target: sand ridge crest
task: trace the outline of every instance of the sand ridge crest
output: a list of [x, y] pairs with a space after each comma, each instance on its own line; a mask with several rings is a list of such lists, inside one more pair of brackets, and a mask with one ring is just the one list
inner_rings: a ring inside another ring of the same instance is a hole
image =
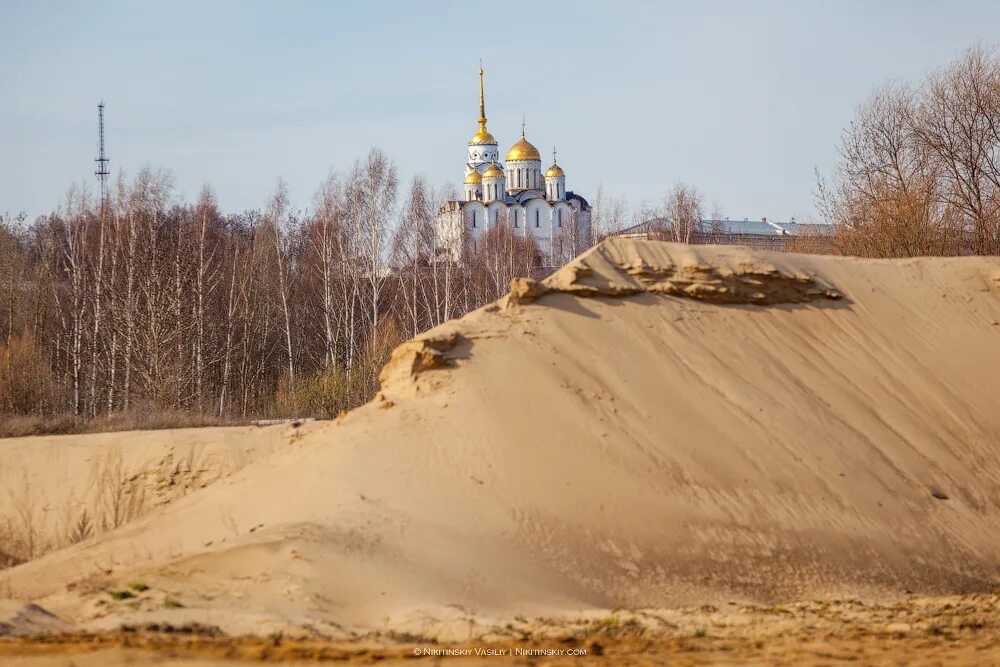
[[791, 261], [784, 261], [768, 253], [752, 253], [741, 248], [718, 247], [702, 247], [614, 238], [603, 242], [540, 282], [519, 278], [514, 280], [505, 303], [508, 307], [533, 301], [547, 293], [560, 292], [586, 297], [601, 296], [621, 297], [644, 293], [656, 293], [718, 303], [767, 305], [809, 302], [822, 299], [839, 300], [844, 295], [825, 281], [798, 268]]
[[511, 280], [509, 293], [501, 299], [454, 324], [446, 323], [399, 345], [380, 374], [380, 402], [385, 405], [386, 395], [410, 386], [409, 395], [420, 390], [412, 383], [417, 376], [427, 371], [453, 367], [456, 356], [452, 352], [459, 344], [470, 340], [461, 332], [473, 322], [481, 322], [482, 312], [491, 313], [534, 302], [549, 293], [566, 293], [584, 297], [625, 297], [643, 293], [661, 294], [718, 303], [767, 305], [804, 303], [821, 299], [840, 300], [844, 296], [830, 284], [787, 263], [767, 260], [737, 248], [696, 248], [680, 244], [658, 243], [613, 238], [604, 241], [542, 281], [519, 277]]

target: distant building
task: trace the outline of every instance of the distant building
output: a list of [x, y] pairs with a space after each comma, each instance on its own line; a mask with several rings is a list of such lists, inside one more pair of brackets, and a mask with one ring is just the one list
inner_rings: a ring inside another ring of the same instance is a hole
[[473, 250], [487, 232], [505, 222], [514, 234], [535, 239], [543, 262], [559, 264], [586, 248], [590, 241], [591, 207], [583, 197], [566, 189], [566, 176], [553, 151], [553, 163], [543, 172], [540, 154], [537, 148], [526, 140], [523, 123], [521, 137], [507, 152], [504, 163], [499, 162], [498, 140], [488, 131], [484, 100], [483, 71], [480, 67], [480, 104], [478, 130], [468, 142], [464, 181], [464, 200], [446, 202], [438, 212], [435, 222], [439, 236], [453, 258], [458, 259], [465, 242]]
[[[719, 220], [703, 219], [692, 232], [690, 242], [697, 244], [714, 244], [741, 245], [770, 250], [785, 251], [790, 249], [794, 241], [813, 242], [812, 250], [819, 250], [828, 244], [836, 226], [825, 224], [806, 224], [794, 222], [778, 222], [762, 218], [758, 220], [731, 220], [727, 218]], [[612, 235], [643, 240], [674, 240], [670, 220], [663, 218], [655, 218], [622, 230]]]

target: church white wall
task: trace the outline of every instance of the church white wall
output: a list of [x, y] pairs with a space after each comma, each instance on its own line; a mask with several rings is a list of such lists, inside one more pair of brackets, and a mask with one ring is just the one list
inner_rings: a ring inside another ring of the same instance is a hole
[[573, 209], [567, 204], [561, 201], [552, 208], [552, 226], [555, 233], [563, 233], [571, 228], [573, 221]]
[[507, 207], [505, 203], [499, 201], [491, 204], [488, 209], [489, 228], [491, 229], [496, 227], [498, 223], [504, 221], [506, 213]]
[[512, 191], [528, 189], [536, 189], [540, 190], [544, 189], [544, 184], [541, 169], [541, 161], [512, 160], [507, 162], [505, 168], [507, 187], [508, 191]]
[[464, 215], [465, 221], [464, 228], [472, 235], [477, 237], [483, 234], [487, 228], [487, 209], [481, 202], [470, 202], [465, 205], [464, 210]]
[[499, 199], [501, 199], [504, 193], [504, 186], [503, 179], [499, 178], [494, 178], [484, 179], [484, 201], [493, 201]]
[[527, 223], [526, 228], [528, 233], [534, 236], [548, 238], [550, 229], [550, 208], [544, 200], [536, 199], [528, 202], [526, 206], [526, 211]]
[[[464, 203], [461, 208], [453, 208], [440, 213], [435, 221], [441, 243], [455, 261], [460, 261], [462, 246], [466, 239], [475, 246], [481, 242], [488, 229], [494, 228], [498, 221], [509, 223], [514, 233], [520, 236], [530, 235], [535, 241], [545, 261], [555, 264], [563, 263], [584, 250], [590, 231], [590, 212], [582, 210], [578, 201], [560, 202], [553, 205], [542, 199], [532, 199], [524, 206], [518, 205], [508, 206], [503, 200], [487, 204], [477, 201]], [[563, 226], [558, 226], [560, 214]], [[535, 227], [536, 214], [539, 223]], [[477, 226], [471, 227], [474, 219]], [[514, 228], [515, 212], [517, 223]], [[575, 233], [572, 226], [577, 225]]]
[[476, 168], [481, 172], [493, 161], [499, 162], [499, 154], [498, 145], [494, 144], [468, 145], [468, 163]]
[[508, 207], [508, 219], [511, 226], [514, 229], [519, 233], [523, 233], [525, 226], [525, 208], [519, 205]]
[[545, 186], [546, 198], [550, 200], [565, 200], [565, 177], [552, 177], [550, 178], [545, 178], [546, 188]]

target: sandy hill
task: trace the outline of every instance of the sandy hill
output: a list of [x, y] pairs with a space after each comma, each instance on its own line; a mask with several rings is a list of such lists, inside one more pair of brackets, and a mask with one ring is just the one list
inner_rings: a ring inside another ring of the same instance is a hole
[[[517, 281], [509, 297], [403, 344], [383, 372], [383, 388], [377, 399], [335, 422], [315, 427], [299, 442], [115, 531], [0, 574], [0, 593], [34, 602], [68, 621], [95, 626], [152, 619], [194, 619], [234, 632], [268, 632], [293, 626], [331, 635], [349, 628], [431, 629], [459, 619], [586, 613], [596, 609], [669, 606], [721, 600], [781, 601], [839, 595], [873, 596], [994, 590], [1000, 567], [1000, 259], [976, 258], [879, 261], [773, 254], [737, 249], [614, 240], [601, 244], [541, 283]], [[138, 582], [150, 588], [131, 600], [112, 601], [107, 593]]]

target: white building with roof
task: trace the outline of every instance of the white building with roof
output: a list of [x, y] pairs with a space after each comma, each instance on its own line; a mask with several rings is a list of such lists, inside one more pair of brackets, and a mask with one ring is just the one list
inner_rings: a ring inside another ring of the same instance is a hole
[[[714, 244], [741, 245], [773, 250], [787, 250], [794, 247], [796, 242], [811, 241], [814, 248], [828, 247], [835, 230], [834, 225], [811, 223], [799, 223], [793, 219], [788, 222], [774, 221], [764, 217], [759, 219], [732, 220], [728, 218], [700, 220], [694, 227], [688, 241], [693, 244]], [[672, 223], [668, 218], [657, 217], [618, 231], [611, 235], [644, 240], [673, 240]]]
[[474, 252], [489, 231], [503, 224], [516, 235], [534, 239], [538, 248], [541, 262], [551, 265], [560, 264], [587, 247], [590, 241], [591, 207], [583, 197], [566, 189], [566, 174], [557, 162], [554, 148], [552, 165], [543, 171], [540, 153], [526, 138], [523, 124], [520, 138], [507, 152], [503, 163], [499, 160], [499, 141], [488, 131], [484, 98], [483, 71], [480, 66], [480, 104], [478, 130], [468, 142], [462, 200], [446, 202], [437, 213], [436, 224], [439, 236], [452, 257], [457, 260], [461, 258], [463, 247]]

